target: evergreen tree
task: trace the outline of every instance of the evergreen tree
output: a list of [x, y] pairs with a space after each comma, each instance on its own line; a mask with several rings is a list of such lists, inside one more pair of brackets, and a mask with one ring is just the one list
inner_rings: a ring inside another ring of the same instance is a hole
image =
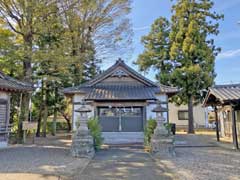
[[223, 15], [220, 15], [215, 12], [212, 12], [212, 8], [214, 4], [211, 0], [177, 0], [175, 4], [172, 7], [173, 14], [170, 23], [165, 18], [159, 18], [154, 24], [149, 35], [143, 38], [143, 42], [146, 50], [139, 57], [137, 62], [143, 70], [145, 70], [152, 66], [159, 69], [160, 73], [158, 76], [162, 83], [179, 87], [182, 91], [173, 100], [178, 104], [188, 104], [189, 118], [189, 122], [188, 133], [194, 133], [193, 104], [197, 102], [201, 99], [201, 95], [200, 91], [212, 85], [215, 77], [214, 66], [215, 57], [219, 53], [220, 49], [215, 46], [213, 36], [219, 33], [218, 29], [219, 25], [217, 21], [223, 18]]

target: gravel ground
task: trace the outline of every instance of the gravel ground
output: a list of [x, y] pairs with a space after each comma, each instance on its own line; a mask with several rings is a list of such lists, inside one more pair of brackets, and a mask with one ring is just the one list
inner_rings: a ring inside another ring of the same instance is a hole
[[197, 180], [240, 180], [240, 151], [232, 150], [232, 145], [219, 146], [215, 140], [215, 136], [201, 135], [176, 135], [176, 157], [162, 157], [156, 156], [152, 159], [140, 149], [119, 149], [101, 150], [90, 164], [88, 159], [79, 159], [71, 157], [69, 153], [69, 147], [71, 143], [70, 136], [65, 135], [56, 137], [38, 138], [35, 145], [14, 146], [4, 149], [0, 149], [0, 180], [21, 180], [44, 179], [48, 180], [71, 179], [90, 180], [109, 179], [113, 180], [120, 179], [146, 179]]
[[142, 147], [130, 146], [120, 146], [108, 149], [97, 152], [95, 157], [81, 173], [74, 176], [74, 180], [170, 180], [175, 179], [173, 173], [167, 168], [162, 166], [160, 167], [151, 157], [148, 153], [144, 152]]
[[177, 174], [180, 180], [240, 180], [240, 151], [233, 150], [231, 145], [229, 144], [228, 148], [218, 147], [220, 146], [212, 147], [207, 147], [208, 145], [211, 146], [216, 145], [213, 140], [212, 136], [189, 135], [178, 137], [177, 135], [176, 139], [187, 142], [186, 144], [176, 148], [176, 157], [172, 158], [168, 158], [156, 157], [158, 164], [167, 167]]
[[87, 165], [89, 161], [88, 159], [81, 158], [73, 158], [69, 151], [69, 139], [62, 137], [50, 137], [46, 139], [44, 138], [36, 139], [36, 145], [19, 145], [13, 146], [9, 148], [4, 149], [0, 149], [0, 179], [19, 179], [17, 180], [24, 179], [60, 179], [67, 179], [72, 176], [78, 171], [79, 171]]
[[104, 180], [108, 179], [110, 180], [123, 179], [130, 180], [137, 179], [148, 180], [152, 179], [155, 180], [159, 179], [164, 180], [164, 179], [173, 180], [240, 180], [240, 151], [232, 150], [232, 144], [226, 144], [223, 146], [219, 146], [220, 144], [216, 142], [214, 135], [176, 135], [175, 139], [176, 149], [176, 157], [160, 157], [156, 155], [151, 157], [146, 153], [145, 153], [140, 149], [127, 149], [121, 148], [111, 149], [97, 153], [96, 157], [90, 163], [82, 173], [77, 175], [74, 179], [87, 180]]

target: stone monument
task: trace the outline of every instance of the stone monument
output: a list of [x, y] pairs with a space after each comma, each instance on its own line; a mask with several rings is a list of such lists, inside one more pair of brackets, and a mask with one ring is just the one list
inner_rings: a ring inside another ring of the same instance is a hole
[[167, 108], [162, 107], [160, 101], [158, 101], [156, 108], [155, 108], [151, 111], [156, 112], [156, 116], [157, 126], [154, 131], [154, 133], [151, 139], [151, 143], [152, 153], [156, 153], [162, 155], [169, 155], [174, 156], [175, 154], [173, 142], [174, 142], [174, 136], [169, 133], [169, 132], [164, 125], [165, 121], [165, 118], [163, 117], [163, 113], [168, 111]]
[[77, 129], [72, 138], [72, 143], [71, 150], [72, 156], [77, 157], [84, 157], [91, 158], [93, 157], [95, 153], [93, 141], [93, 137], [92, 137], [88, 128], [87, 123], [88, 118], [87, 113], [92, 111], [90, 109], [86, 107], [84, 102], [82, 102], [82, 104], [80, 108], [75, 111], [80, 113], [79, 121], [77, 125]]

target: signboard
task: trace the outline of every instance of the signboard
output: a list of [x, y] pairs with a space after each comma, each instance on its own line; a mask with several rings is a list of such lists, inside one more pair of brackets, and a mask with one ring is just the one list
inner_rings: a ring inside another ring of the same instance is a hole
[[37, 129], [37, 122], [33, 122], [23, 121], [22, 131], [23, 130], [32, 130]]

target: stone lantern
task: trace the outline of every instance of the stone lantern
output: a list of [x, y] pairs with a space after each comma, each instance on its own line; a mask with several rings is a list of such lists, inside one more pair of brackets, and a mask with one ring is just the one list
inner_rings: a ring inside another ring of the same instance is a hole
[[165, 118], [163, 117], [163, 113], [168, 111], [168, 109], [161, 106], [160, 102], [158, 102], [156, 107], [151, 111], [156, 113], [156, 116], [157, 126], [154, 131], [154, 135], [159, 136], [159, 135], [164, 136], [164, 135], [167, 136], [168, 134], [168, 132], [164, 125], [165, 121]]
[[165, 126], [164, 127], [165, 119], [163, 116], [163, 113], [168, 111], [168, 109], [161, 106], [161, 104], [159, 100], [157, 103], [157, 106], [151, 111], [156, 112], [156, 116], [157, 126], [154, 131], [154, 133], [151, 139], [151, 145], [153, 154], [154, 153], [158, 153], [161, 155], [171, 155], [175, 154], [174, 151], [173, 140], [173, 136], [169, 134], [169, 133]]
[[90, 109], [86, 107], [84, 103], [82, 103], [81, 107], [74, 111], [80, 113], [79, 122], [77, 129], [73, 136], [72, 141], [71, 152], [74, 157], [86, 157], [91, 158], [93, 157], [95, 153], [94, 148], [93, 138], [91, 135], [87, 125], [88, 118], [87, 113], [91, 112], [91, 110]]

